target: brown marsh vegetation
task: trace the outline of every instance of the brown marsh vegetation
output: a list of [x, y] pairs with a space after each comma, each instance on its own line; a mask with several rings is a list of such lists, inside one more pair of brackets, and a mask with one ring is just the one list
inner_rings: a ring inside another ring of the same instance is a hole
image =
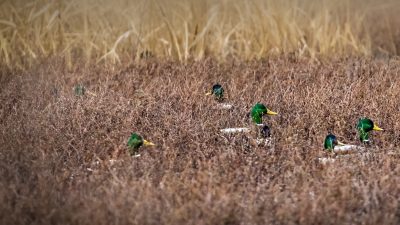
[[[234, 61], [222, 64], [210, 59], [185, 64], [155, 60], [115, 67], [107, 66], [78, 67], [69, 71], [62, 60], [51, 60], [26, 72], [3, 72], [1, 77], [0, 146], [0, 219], [3, 224], [398, 224], [400, 220], [400, 176], [399, 155], [387, 153], [399, 153], [400, 63], [394, 60], [380, 61], [355, 58], [321, 63], [277, 58], [273, 60], [246, 62]], [[369, 155], [356, 155], [323, 167], [315, 160], [322, 154], [323, 139], [329, 130], [348, 143], [358, 143], [355, 127], [356, 121], [360, 116], [369, 116], [384, 128], [386, 132], [374, 133]], [[258, 101], [265, 103], [280, 115], [266, 119], [272, 129], [273, 143], [270, 147], [251, 146], [246, 135], [225, 136], [217, 132], [220, 128], [249, 125], [247, 114], [252, 104]], [[232, 110], [218, 110], [214, 101], [203, 95], [215, 81], [224, 84], [229, 102], [236, 107]], [[134, 130], [155, 143], [155, 147], [141, 149], [142, 157], [130, 158], [126, 148], [127, 139]], [[79, 83], [92, 93], [77, 97], [72, 89]]]

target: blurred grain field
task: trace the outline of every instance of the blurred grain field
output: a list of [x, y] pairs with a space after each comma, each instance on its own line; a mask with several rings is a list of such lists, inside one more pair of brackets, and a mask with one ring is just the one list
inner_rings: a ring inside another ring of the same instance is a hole
[[0, 63], [8, 67], [25, 69], [49, 57], [62, 56], [70, 67], [85, 62], [89, 65], [96, 63], [119, 63], [124, 58], [138, 59], [142, 55], [180, 61], [198, 60], [212, 56], [222, 61], [233, 58], [242, 60], [263, 59], [270, 57], [286, 55], [311, 58], [349, 56], [387, 57], [398, 56], [400, 47], [400, 2], [396, 0], [340, 0], [336, 1], [326, 0], [317, 1], [309, 0], [254, 0], [250, 1], [240, 0], [206, 0], [202, 1], [190, 0], [183, 1], [175, 0], [162, 1], [156, 0], [114, 0], [62, 0], [58, 1], [40, 0], [31, 1], [19, 0], [5, 0], [0, 3]]
[[[3, 72], [1, 76], [0, 108], [0, 224], [398, 224], [400, 220], [400, 159], [399, 152], [400, 63], [395, 60], [373, 60], [353, 58], [323, 62], [279, 58], [259, 61], [219, 63], [212, 58], [184, 64], [177, 62], [153, 60], [116, 66], [82, 66], [71, 71], [63, 60], [54, 59], [26, 72]], [[324, 137], [330, 130], [347, 143], [358, 143], [355, 125], [360, 116], [369, 116], [386, 131], [373, 134], [373, 145], [368, 149], [369, 155], [356, 155], [322, 167], [316, 159], [325, 154], [322, 150]], [[247, 135], [225, 136], [219, 133], [219, 128], [249, 125], [247, 114], [251, 106], [258, 100], [280, 114], [265, 121], [272, 127], [273, 145], [268, 147], [250, 145]], [[203, 95], [215, 81], [225, 86], [229, 102], [236, 106], [232, 111], [217, 109], [215, 102]], [[129, 156], [126, 145], [129, 134], [135, 130], [158, 146], [141, 149], [141, 157], [135, 158]], [[84, 85], [93, 95], [75, 96], [73, 89], [76, 84]]]

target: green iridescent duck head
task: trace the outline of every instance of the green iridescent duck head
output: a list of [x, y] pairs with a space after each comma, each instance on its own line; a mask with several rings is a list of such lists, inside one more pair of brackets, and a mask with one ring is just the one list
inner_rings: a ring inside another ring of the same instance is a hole
[[359, 138], [361, 142], [366, 143], [364, 142], [369, 142], [369, 132], [373, 130], [378, 131], [383, 131], [383, 129], [377, 126], [371, 119], [367, 118], [360, 118], [357, 125], [357, 129], [359, 133]]
[[130, 154], [133, 155], [137, 154], [138, 149], [142, 146], [154, 146], [155, 144], [142, 138], [141, 136], [136, 133], [132, 133], [128, 141], [127, 146], [128, 144]]
[[268, 109], [265, 105], [260, 103], [256, 103], [253, 107], [250, 113], [251, 115], [252, 121], [257, 124], [262, 124], [262, 116], [266, 114], [269, 115], [275, 115], [279, 114]]
[[214, 95], [215, 99], [219, 101], [222, 101], [224, 97], [224, 91], [223, 87], [219, 84], [218, 83], [214, 85], [213, 84], [212, 90], [206, 93], [206, 95]]
[[332, 134], [328, 134], [325, 139], [324, 144], [324, 148], [329, 151], [332, 152], [335, 146], [340, 145], [342, 145], [340, 146], [346, 145], [341, 142], [337, 140], [336, 136]]

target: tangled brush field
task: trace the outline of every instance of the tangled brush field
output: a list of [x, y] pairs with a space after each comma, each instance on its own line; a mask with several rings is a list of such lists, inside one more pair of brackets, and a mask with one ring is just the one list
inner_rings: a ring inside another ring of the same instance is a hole
[[[116, 67], [106, 66], [79, 67], [70, 71], [62, 60], [51, 60], [26, 72], [3, 71], [1, 76], [0, 145], [0, 224], [398, 224], [400, 220], [400, 178], [399, 149], [400, 63], [395, 60], [382, 61], [353, 58], [319, 63], [295, 59], [279, 58], [273, 60], [221, 63], [208, 59], [186, 64], [156, 60], [150, 60]], [[325, 136], [330, 130], [347, 143], [358, 143], [355, 126], [360, 116], [369, 116], [386, 131], [373, 134], [373, 143], [368, 155], [355, 155], [325, 166], [318, 163], [317, 158], [324, 155], [323, 142]], [[219, 133], [220, 128], [249, 125], [248, 113], [252, 104], [259, 101], [280, 114], [266, 119], [272, 130], [273, 142], [270, 147], [252, 146], [246, 135], [227, 136]], [[151, 148], [140, 148], [141, 156], [136, 158], [129, 156], [126, 144], [129, 136], [134, 130], [158, 145]], [[228, 100], [235, 107], [231, 110], [218, 109], [214, 100], [203, 95], [216, 81], [224, 85]], [[91, 94], [75, 96], [73, 89], [78, 84], [84, 85]]]

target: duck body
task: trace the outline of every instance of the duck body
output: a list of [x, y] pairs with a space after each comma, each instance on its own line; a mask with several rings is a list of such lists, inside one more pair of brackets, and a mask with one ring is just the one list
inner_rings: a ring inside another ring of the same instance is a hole
[[248, 133], [252, 130], [250, 128], [244, 127], [240, 127], [236, 128], [225, 128], [220, 130], [220, 132], [228, 134], [235, 133]]
[[338, 140], [336, 136], [332, 134], [328, 134], [325, 139], [324, 144], [324, 149], [329, 152], [331, 152], [337, 154], [344, 154], [353, 152], [358, 150], [362, 150], [364, 148], [363, 147], [355, 145], [353, 145], [345, 144], [339, 141]]
[[337, 146], [334, 147], [333, 152], [337, 154], [346, 154], [351, 153], [357, 151], [364, 150], [365, 148], [361, 146], [356, 145], [352, 145], [346, 144], [345, 145]]
[[332, 158], [332, 155], [328, 157], [319, 157], [317, 161], [323, 165], [334, 163], [336, 160], [336, 154], [340, 155], [345, 154], [347, 154], [356, 150], [358, 146], [352, 145], [347, 145], [339, 141], [335, 135], [330, 133], [325, 137], [324, 144], [324, 150], [330, 153], [334, 154]]
[[271, 131], [269, 126], [265, 124], [258, 124], [258, 136], [256, 140], [256, 144], [259, 146], [263, 146], [261, 145], [267, 146], [271, 145], [272, 141], [271, 136]]
[[232, 109], [233, 107], [233, 105], [232, 104], [224, 103], [220, 103], [216, 106], [218, 106], [218, 108], [223, 109]]

